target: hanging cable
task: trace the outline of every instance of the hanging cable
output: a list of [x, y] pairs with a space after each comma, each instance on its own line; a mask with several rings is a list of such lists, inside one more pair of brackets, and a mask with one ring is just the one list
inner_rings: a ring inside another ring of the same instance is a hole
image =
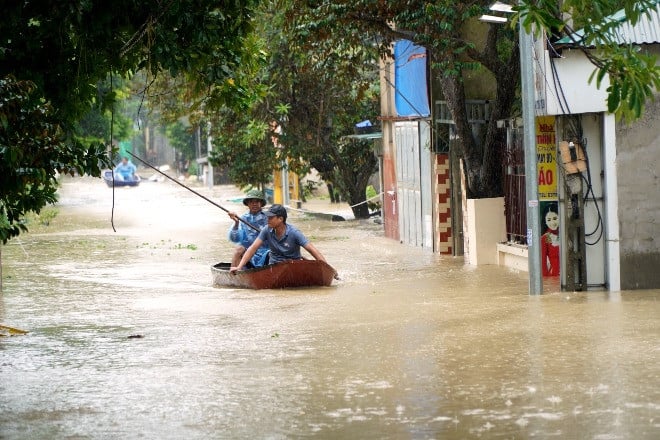
[[[560, 106], [562, 107], [562, 111], [566, 114], [572, 114], [561, 83], [554, 59], [555, 58], [550, 58], [550, 62], [553, 78], [554, 83], [555, 81], [555, 93], [557, 93], [557, 87], [560, 93], [557, 95], [559, 99]], [[565, 111], [564, 108], [564, 104], [566, 105]], [[563, 105], [561, 101], [563, 100], [564, 103]]]
[[569, 109], [564, 108], [564, 103], [563, 103], [561, 98], [557, 93], [558, 86], [561, 87], [561, 84], [558, 85], [558, 77], [554, 61], [553, 63], [552, 58], [550, 58], [550, 63], [553, 83], [555, 94], [557, 97], [558, 102], [560, 106], [560, 108], [563, 114], [568, 114], [571, 112], [567, 110]]
[[[538, 56], [535, 50], [532, 50], [532, 55], [537, 67], [537, 71], [543, 76], [544, 83], [546, 84], [546, 92], [550, 94], [559, 105], [562, 109], [562, 112], [566, 114], [571, 114], [569, 109], [564, 110], [562, 105], [561, 100], [557, 93], [557, 84], [551, 84], [545, 70], [544, 66]], [[537, 116], [542, 116], [540, 109], [536, 109], [537, 113]], [[552, 82], [554, 83], [554, 77]]]
[[[114, 224], [115, 193], [115, 179], [114, 170], [111, 170], [112, 174], [112, 196], [111, 219], [111, 225], [114, 232], [116, 231]], [[115, 109], [114, 100], [113, 98], [111, 109], [111, 116], [110, 139], [110, 160], [112, 164], [113, 134], [114, 122], [114, 113]], [[111, 92], [115, 91], [114, 90], [113, 77], [111, 68], [110, 75], [110, 82]]]
[[590, 245], [595, 245], [601, 240], [603, 233], [603, 224], [602, 215], [593, 189], [590, 169], [590, 165], [586, 145], [587, 144], [586, 139], [582, 139], [583, 152], [585, 157], [586, 165], [587, 177], [581, 174], [582, 178], [585, 182], [587, 186], [587, 191], [584, 193], [583, 200], [585, 204], [588, 200], [588, 195], [591, 194], [597, 213], [597, 222], [593, 231], [589, 233], [585, 233], [585, 237], [590, 237], [599, 232], [598, 236], [593, 243], [585, 240], [585, 244]]

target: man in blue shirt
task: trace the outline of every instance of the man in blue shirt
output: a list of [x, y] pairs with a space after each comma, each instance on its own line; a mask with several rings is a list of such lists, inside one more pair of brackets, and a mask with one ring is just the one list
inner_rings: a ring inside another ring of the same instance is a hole
[[[244, 222], [240, 221], [238, 215], [232, 211], [228, 213], [229, 217], [234, 220], [234, 224], [227, 234], [230, 241], [237, 244], [232, 259], [231, 265], [236, 266], [240, 261], [245, 252], [253, 243], [261, 230], [267, 226], [268, 218], [264, 213], [262, 209], [266, 202], [261, 192], [254, 189], [248, 192], [243, 200], [243, 204], [247, 206], [249, 210], [240, 217]], [[260, 267], [264, 265], [267, 259], [268, 253], [268, 247], [264, 245], [257, 249], [252, 257], [249, 261], [251, 267]], [[260, 230], [256, 230], [244, 223], [246, 221]]]
[[123, 157], [121, 162], [115, 167], [114, 174], [115, 179], [119, 181], [130, 181], [135, 180], [136, 167], [127, 157]]
[[305, 249], [317, 260], [326, 261], [324, 257], [308, 239], [304, 236], [302, 232], [293, 226], [286, 223], [287, 216], [287, 212], [285, 208], [278, 204], [273, 204], [265, 213], [268, 218], [268, 227], [261, 230], [258, 236], [252, 245], [248, 248], [240, 261], [236, 266], [232, 266], [231, 271], [235, 271], [243, 269], [254, 253], [263, 245], [267, 245], [270, 251], [269, 258], [269, 264], [276, 263], [282, 261], [302, 258], [300, 251], [301, 246]]

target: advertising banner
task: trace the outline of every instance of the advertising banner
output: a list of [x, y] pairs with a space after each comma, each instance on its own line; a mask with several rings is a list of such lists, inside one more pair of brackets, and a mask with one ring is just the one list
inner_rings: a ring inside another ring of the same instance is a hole
[[555, 117], [551, 116], [536, 117], [537, 172], [538, 176], [538, 188], [540, 204], [539, 203], [542, 235], [540, 239], [542, 276], [558, 277], [560, 273], [560, 247], [559, 232], [560, 220], [558, 212], [558, 195], [557, 184], [558, 180], [557, 157], [557, 147], [555, 131]]

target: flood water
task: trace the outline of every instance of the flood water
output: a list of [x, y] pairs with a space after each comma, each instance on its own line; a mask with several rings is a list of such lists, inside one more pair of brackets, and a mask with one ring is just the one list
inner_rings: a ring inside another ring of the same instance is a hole
[[[212, 287], [210, 265], [230, 259], [232, 248], [225, 235], [230, 223], [226, 213], [172, 183], [143, 182], [138, 188], [117, 188], [114, 193], [98, 179], [64, 179], [58, 215], [48, 227], [38, 226], [2, 247], [3, 292], [0, 296], [0, 323], [30, 331], [25, 335], [0, 338], [0, 439], [467, 439], [471, 438], [660, 439], [660, 291], [561, 293], [546, 285], [547, 294], [530, 298], [526, 274], [492, 266], [468, 267], [461, 258], [443, 257], [384, 238], [380, 227], [368, 222], [331, 222], [291, 213], [289, 222], [301, 228], [342, 277], [329, 288], [255, 291]], [[235, 187], [195, 188], [228, 209], [245, 210], [233, 199], [241, 194]]]

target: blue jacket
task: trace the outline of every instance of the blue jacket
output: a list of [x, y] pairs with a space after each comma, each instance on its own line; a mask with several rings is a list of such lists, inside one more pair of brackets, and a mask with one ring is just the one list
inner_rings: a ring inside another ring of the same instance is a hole
[[127, 178], [133, 175], [136, 171], [136, 166], [130, 161], [128, 161], [125, 165], [122, 161], [117, 165], [114, 172], [120, 174], [126, 178]]
[[[231, 242], [239, 244], [247, 249], [252, 244], [259, 234], [260, 231], [256, 231], [242, 222], [239, 222], [238, 228], [235, 230], [233, 225], [228, 232], [228, 238]], [[266, 227], [268, 222], [268, 217], [261, 211], [254, 215], [248, 212], [240, 216], [242, 219], [260, 229], [260, 230]], [[250, 261], [254, 267], [259, 267], [263, 266], [269, 251], [267, 244], [265, 242], [257, 251]]]

